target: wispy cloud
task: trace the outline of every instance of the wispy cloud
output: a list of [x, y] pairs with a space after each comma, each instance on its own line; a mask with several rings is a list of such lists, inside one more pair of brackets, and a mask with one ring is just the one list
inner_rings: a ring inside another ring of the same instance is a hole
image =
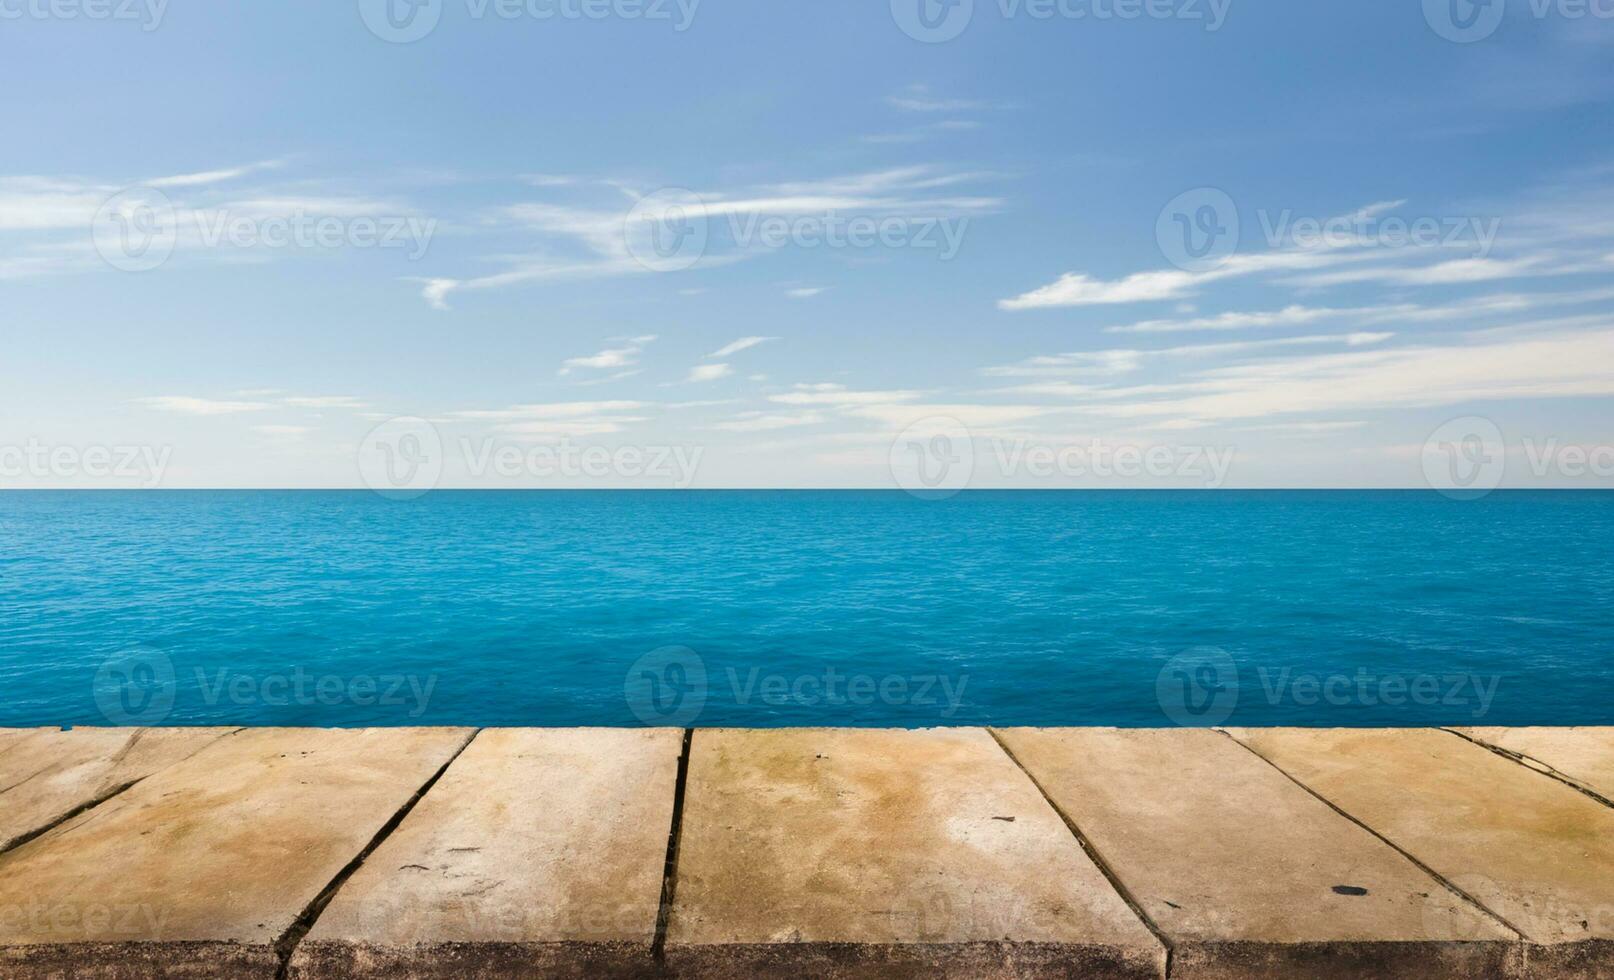
[[625, 339], [621, 346], [604, 349], [595, 354], [570, 358], [565, 360], [558, 373], [564, 376], [572, 373], [577, 370], [605, 370], [626, 368], [636, 364], [646, 345], [657, 339], [655, 335], [644, 335]]
[[175, 188], [203, 186], [231, 181], [255, 172], [276, 168], [282, 165], [282, 160], [269, 160], [235, 167], [160, 177], [143, 181], [146, 186], [158, 188]]
[[1340, 346], [1355, 347], [1379, 344], [1395, 336], [1386, 332], [1354, 332], [1349, 334], [1303, 336], [1179, 346], [1159, 349], [1115, 349], [1036, 356], [1015, 364], [988, 368], [983, 372], [989, 376], [1010, 377], [1046, 377], [1119, 375], [1138, 371], [1147, 361], [1160, 360], [1219, 357], [1303, 346]]
[[293, 407], [317, 409], [351, 409], [355, 410], [369, 407], [366, 402], [355, 396], [288, 396], [282, 399], [283, 403]]
[[159, 411], [198, 416], [216, 416], [268, 410], [274, 406], [268, 403], [257, 401], [242, 401], [218, 400], [192, 396], [153, 396], [136, 399], [138, 403]]
[[705, 234], [705, 246], [694, 267], [729, 263], [767, 250], [742, 247], [743, 231], [761, 217], [797, 218], [823, 216], [925, 219], [987, 214], [1002, 207], [998, 196], [956, 193], [959, 188], [1001, 178], [996, 173], [950, 169], [934, 164], [918, 164], [838, 176], [682, 193], [664, 202], [647, 195], [612, 193], [609, 205], [520, 202], [496, 209], [489, 218], [493, 225], [516, 228], [538, 237], [544, 245], [540, 253], [508, 257], [506, 270], [467, 278], [421, 277], [421, 295], [432, 308], [447, 309], [452, 295], [461, 291], [502, 288], [535, 283], [633, 276], [655, 271], [656, 263], [643, 260], [644, 249], [633, 235], [644, 233], [630, 218], [636, 206], [648, 209], [650, 216], [665, 214], [686, 225], [694, 222]]
[[753, 411], [739, 414], [733, 418], [713, 424], [710, 428], [723, 431], [740, 432], [763, 432], [812, 425], [819, 425], [829, 421], [829, 417], [823, 413], [811, 411], [792, 413], [774, 413]]
[[646, 421], [646, 416], [636, 414], [655, 407], [650, 403], [632, 399], [519, 404], [500, 409], [483, 409], [461, 410], [448, 413], [448, 418], [457, 421], [494, 423], [499, 431], [511, 434], [539, 437], [595, 435], [619, 432], [629, 425]]
[[1561, 398], [1614, 395], [1614, 328], [1606, 323], [1595, 329], [1541, 333], [1529, 328], [1474, 332], [1452, 343], [1411, 345], [1382, 349], [1265, 360], [1202, 370], [1179, 382], [1090, 392], [1080, 396], [1082, 410], [1115, 417], [1214, 421], [1259, 419], [1274, 416], [1365, 411], [1411, 407], [1427, 407], [1524, 398]]
[[769, 400], [778, 404], [797, 405], [835, 406], [839, 407], [906, 402], [922, 397], [923, 392], [907, 390], [851, 390], [839, 383], [794, 384], [792, 391], [770, 395]]
[[767, 342], [778, 340], [780, 338], [768, 336], [749, 336], [740, 338], [705, 356], [709, 359], [724, 358]]
[[988, 100], [939, 96], [934, 94], [930, 86], [919, 84], [905, 86], [899, 93], [886, 96], [885, 101], [887, 105], [905, 112], [924, 113], [975, 111], [1002, 107]]

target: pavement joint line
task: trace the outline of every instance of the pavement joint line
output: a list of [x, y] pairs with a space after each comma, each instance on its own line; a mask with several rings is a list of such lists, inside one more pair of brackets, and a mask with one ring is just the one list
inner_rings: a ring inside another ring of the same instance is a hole
[[694, 729], [686, 728], [683, 733], [680, 756], [677, 766], [667, 851], [664, 866], [664, 874], [652, 948], [652, 957], [658, 965], [664, 964], [667, 937], [676, 889], [678, 860], [688, 776]]
[[136, 779], [124, 783], [103, 794], [89, 800], [48, 821], [39, 827], [19, 835], [10, 845], [0, 849], [0, 855], [7, 854], [38, 838], [77, 817], [124, 793], [142, 780]]
[[[86, 801], [47, 821], [40, 826], [20, 835], [9, 844], [0, 848], [0, 855], [7, 854], [38, 838], [127, 791], [144, 780], [193, 757], [211, 745], [243, 730], [238, 728], [223, 734], [211, 741], [199, 746], [190, 755], [177, 759], [165, 766], [115, 787], [106, 792]], [[136, 733], [113, 760], [121, 761], [146, 729], [138, 729]], [[4, 793], [24, 784], [40, 774], [36, 773], [29, 777], [0, 791]]]
[[1221, 727], [1215, 730], [1260, 759], [1312, 796], [1336, 812], [1390, 847], [1444, 887], [1516, 935], [1526, 948], [1535, 941], [1522, 930], [1399, 845], [1303, 782], [1249, 745]]
[[1083, 832], [1073, 818], [1057, 803], [1038, 779], [1022, 762], [1002, 738], [996, 728], [987, 727], [986, 731], [1015, 766], [1022, 772], [1065, 825], [1081, 848], [1128, 907], [1163, 947], [1165, 952], [1163, 980], [1170, 980], [1174, 966], [1175, 946], [1166, 934], [1146, 912], [1133, 894]]
[[341, 888], [363, 864], [403, 822], [409, 814], [484, 729], [476, 728], [453, 753], [389, 819], [358, 854], [343, 867], [296, 918], [283, 935], [274, 942], [273, 948], [280, 961], [275, 980], [287, 980], [293, 956], [299, 944], [313, 928], [319, 917]]
[[1537, 773], [1559, 782], [1579, 792], [1606, 807], [1614, 808], [1614, 801], [1570, 777], [1543, 761], [1527, 754], [1513, 751], [1471, 736], [1451, 728], [1444, 728], [1440, 730], [1454, 735]]

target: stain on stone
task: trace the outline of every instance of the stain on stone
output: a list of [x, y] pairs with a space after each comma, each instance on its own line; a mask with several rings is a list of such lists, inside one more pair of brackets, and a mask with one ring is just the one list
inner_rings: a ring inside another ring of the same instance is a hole
[[1336, 885], [1331, 888], [1333, 892], [1340, 895], [1357, 896], [1364, 896], [1368, 894], [1368, 890], [1359, 886], [1341, 885]]
[[1016, 818], [1013, 816], [993, 816], [991, 819], [999, 821], [1010, 822], [1015, 822]]

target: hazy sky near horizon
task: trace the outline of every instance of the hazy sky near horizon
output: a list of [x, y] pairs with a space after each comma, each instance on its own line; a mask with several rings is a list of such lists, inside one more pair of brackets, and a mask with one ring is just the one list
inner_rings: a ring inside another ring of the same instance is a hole
[[[1614, 486], [1614, 2], [1323, 4], [1251, 0], [908, 0], [766, 4], [713, 0], [315, 0], [254, 4], [0, 0], [0, 254], [0, 486], [360, 487], [366, 433], [400, 416], [440, 439], [441, 486], [898, 486], [892, 460], [912, 449], [971, 455], [970, 486], [1426, 486], [1430, 446], [1501, 439], [1506, 485]], [[85, 459], [99, 450], [136, 468], [105, 476]], [[1124, 446], [1154, 462], [1111, 465]]]

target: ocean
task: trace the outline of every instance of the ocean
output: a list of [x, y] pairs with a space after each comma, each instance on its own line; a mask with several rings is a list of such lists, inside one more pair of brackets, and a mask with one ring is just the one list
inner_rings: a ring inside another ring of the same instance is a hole
[[932, 501], [896, 491], [439, 491], [405, 502], [362, 491], [0, 492], [0, 726], [141, 724], [602, 726], [961, 725], [1549, 725], [1614, 723], [1614, 492], [1502, 491], [1469, 501], [1418, 491], [979, 491]]

